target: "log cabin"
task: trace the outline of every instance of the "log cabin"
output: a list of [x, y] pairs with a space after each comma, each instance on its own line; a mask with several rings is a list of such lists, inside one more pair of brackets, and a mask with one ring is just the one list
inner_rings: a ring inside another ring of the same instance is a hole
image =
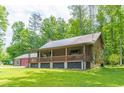
[[37, 50], [37, 57], [34, 57], [30, 58], [29, 65], [29, 67], [34, 68], [56, 68], [73, 69], [81, 69], [83, 70], [88, 69], [101, 64], [103, 62], [102, 59], [103, 41], [101, 34], [101, 32], [97, 32], [99, 33], [96, 33], [80, 36], [64, 39], [61, 40], [51, 41], [47, 43]]

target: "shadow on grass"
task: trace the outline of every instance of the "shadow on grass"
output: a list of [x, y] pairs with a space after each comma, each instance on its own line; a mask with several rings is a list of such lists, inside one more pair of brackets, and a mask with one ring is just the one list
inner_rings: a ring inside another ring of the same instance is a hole
[[21, 87], [54, 87], [85, 87], [106, 86], [124, 86], [124, 68], [97, 68], [99, 69], [94, 69], [85, 71], [81, 71], [65, 70], [54, 70], [48, 71], [50, 70], [45, 70], [39, 69], [39, 71], [37, 72], [35, 72], [35, 68], [33, 72], [29, 70], [30, 71], [24, 72], [27, 76], [10, 78], [0, 78], [0, 80], [8, 80], [0, 85], [1, 86], [18, 87], [18, 86]]

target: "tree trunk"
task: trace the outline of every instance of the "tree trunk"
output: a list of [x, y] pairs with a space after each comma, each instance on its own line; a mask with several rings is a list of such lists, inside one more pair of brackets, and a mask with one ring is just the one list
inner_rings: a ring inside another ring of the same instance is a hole
[[81, 4], [79, 7], [79, 14], [80, 26], [80, 33], [82, 34], [83, 31], [82, 30], [83, 26], [82, 28], [83, 24], [82, 26], [82, 15]]

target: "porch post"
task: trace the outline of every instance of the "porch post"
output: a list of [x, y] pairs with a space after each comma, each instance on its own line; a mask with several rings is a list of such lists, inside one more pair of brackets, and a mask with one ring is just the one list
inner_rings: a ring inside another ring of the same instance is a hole
[[84, 71], [86, 68], [86, 62], [84, 62], [83, 66], [84, 64]]
[[81, 68], [83, 71], [84, 67], [84, 63], [82, 59], [81, 64]]
[[28, 65], [29, 69], [31, 66], [31, 64], [29, 62]]
[[50, 62], [50, 68], [53, 68], [53, 62]]
[[84, 54], [83, 61], [83, 68], [85, 71], [86, 67], [86, 54], [85, 50], [86, 52], [85, 46], [84, 44], [83, 49], [83, 56]]
[[53, 50], [51, 50], [51, 59], [50, 64], [50, 68], [53, 68]]
[[40, 68], [40, 61], [38, 64], [38, 68]]
[[95, 45], [93, 45], [92, 50], [92, 56], [93, 64], [96, 64], [95, 55]]
[[67, 52], [67, 48], [65, 48], [65, 57], [64, 68], [67, 69], [67, 54], [68, 56]]
[[38, 58], [40, 58], [40, 53], [41, 51], [39, 49], [38, 54]]
[[40, 55], [40, 50], [38, 50], [37, 53], [37, 59], [36, 59], [38, 63], [38, 68], [40, 68], [40, 60], [39, 62]]
[[30, 51], [28, 54], [28, 67], [30, 68], [31, 67], [30, 64]]
[[37, 61], [40, 62], [41, 58], [40, 60], [41, 55], [40, 57], [41, 53], [41, 50], [38, 51], [38, 56]]

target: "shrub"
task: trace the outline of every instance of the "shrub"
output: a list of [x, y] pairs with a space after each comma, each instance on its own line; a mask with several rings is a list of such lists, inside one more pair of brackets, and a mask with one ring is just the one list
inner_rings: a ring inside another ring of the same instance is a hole
[[4, 52], [0, 52], [0, 61], [2, 62], [6, 62], [11, 59], [10, 58], [10, 57], [8, 53]]
[[117, 54], [113, 54], [109, 56], [108, 59], [111, 65], [115, 65], [119, 64], [120, 58], [121, 57]]

